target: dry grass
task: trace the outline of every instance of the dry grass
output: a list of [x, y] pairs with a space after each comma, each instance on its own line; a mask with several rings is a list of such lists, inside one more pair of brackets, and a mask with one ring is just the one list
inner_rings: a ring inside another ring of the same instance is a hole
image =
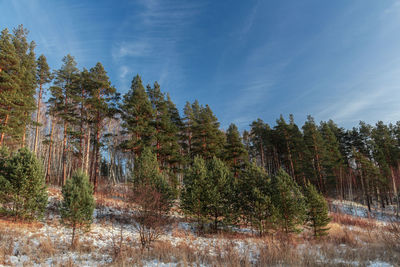
[[376, 227], [377, 223], [376, 221], [372, 219], [368, 219], [359, 217], [355, 217], [350, 215], [339, 213], [331, 213], [332, 223], [337, 223], [342, 225], [353, 226], [361, 227], [365, 229], [372, 229]]
[[[353, 266], [357, 263], [361, 266], [367, 266], [377, 260], [399, 266], [400, 259], [400, 223], [394, 223], [384, 225], [372, 219], [357, 218], [347, 215], [333, 213], [328, 236], [320, 239], [313, 239], [307, 230], [300, 235], [287, 236], [279, 233], [261, 238], [245, 233], [240, 233], [233, 231], [222, 231], [217, 234], [209, 234], [202, 236], [198, 236], [192, 231], [179, 228], [177, 218], [173, 223], [172, 231], [168, 235], [155, 242], [149, 249], [141, 250], [139, 240], [126, 229], [119, 227], [130, 225], [129, 214], [122, 212], [121, 218], [115, 217], [113, 224], [112, 234], [100, 231], [96, 233], [80, 237], [72, 250], [68, 247], [70, 236], [63, 236], [62, 232], [55, 236], [39, 230], [43, 227], [43, 223], [16, 222], [9, 218], [0, 218], [0, 265], [11, 265], [10, 256], [27, 256], [30, 261], [25, 264], [29, 266], [34, 264], [43, 265], [52, 258], [52, 266], [77, 266], [82, 265], [84, 261], [89, 259], [94, 263], [100, 262], [104, 254], [111, 261], [110, 266], [144, 266], [149, 262], [155, 260], [166, 263], [175, 263], [179, 266], [194, 266], [202, 264], [208, 266], [344, 266]], [[125, 194], [124, 188], [117, 188], [110, 190], [105, 189], [107, 185], [96, 194], [98, 207], [112, 207], [123, 211], [129, 207], [123, 205]], [[94, 243], [94, 239], [109, 240], [104, 247], [98, 247]], [[109, 226], [109, 217], [104, 217], [105, 223], [97, 222], [97, 228]], [[57, 219], [46, 226], [56, 230], [60, 227]], [[61, 192], [56, 188], [49, 188], [50, 195], [58, 197]]]

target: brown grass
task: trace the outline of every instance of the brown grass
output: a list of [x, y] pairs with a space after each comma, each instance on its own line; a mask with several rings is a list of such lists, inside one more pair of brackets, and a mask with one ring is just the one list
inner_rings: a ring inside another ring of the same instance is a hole
[[349, 226], [354, 226], [361, 227], [365, 229], [372, 229], [376, 227], [377, 223], [375, 220], [371, 219], [356, 217], [350, 215], [339, 213], [331, 213], [332, 222], [331, 220], [331, 222]]

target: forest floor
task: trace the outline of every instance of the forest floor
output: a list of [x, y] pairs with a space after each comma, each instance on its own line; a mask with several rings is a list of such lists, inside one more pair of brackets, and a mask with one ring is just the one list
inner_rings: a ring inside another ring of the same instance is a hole
[[276, 234], [265, 237], [258, 237], [248, 228], [233, 229], [216, 234], [197, 235], [193, 223], [179, 213], [178, 209], [172, 212], [173, 222], [168, 230], [153, 244], [151, 249], [142, 251], [140, 247], [139, 236], [129, 219], [129, 213], [123, 200], [116, 194], [98, 194], [96, 198], [97, 206], [95, 212], [95, 219], [89, 232], [80, 234], [78, 240], [71, 249], [71, 230], [60, 224], [58, 207], [61, 196], [60, 189], [50, 187], [48, 210], [43, 221], [34, 223], [24, 222], [16, 222], [11, 218], [0, 218], [0, 266], [150, 266], [323, 266], [400, 266], [400, 224], [394, 221], [394, 215], [389, 212], [383, 216], [364, 216], [365, 207], [356, 203], [332, 201], [335, 212], [331, 212], [332, 220], [328, 236], [315, 241], [308, 230], [289, 238]]

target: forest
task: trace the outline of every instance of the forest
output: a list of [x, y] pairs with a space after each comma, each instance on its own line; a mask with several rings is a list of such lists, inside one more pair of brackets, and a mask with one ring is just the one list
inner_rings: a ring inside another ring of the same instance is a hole
[[[129, 199], [144, 209], [134, 220], [145, 225], [145, 231], [158, 229], [154, 222], [168, 222], [164, 215], [174, 207], [178, 207], [197, 222], [199, 232], [216, 232], [227, 226], [249, 224], [262, 236], [278, 229], [284, 233], [299, 233], [304, 225], [312, 228], [314, 237], [327, 235], [329, 221], [327, 199], [348, 200], [366, 205], [370, 213], [372, 208], [394, 206], [397, 215], [400, 207], [398, 188], [400, 181], [400, 122], [386, 124], [380, 120], [373, 126], [362, 121], [351, 129], [342, 128], [332, 120], [317, 122], [309, 115], [303, 125], [296, 125], [293, 114], [286, 118], [281, 115], [272, 126], [257, 118], [241, 133], [235, 123], [223, 130], [210, 105], [187, 101], [182, 111], [178, 110], [172, 99], [157, 81], [144, 86], [140, 74], [134, 74], [129, 91], [122, 95], [112, 84], [105, 68], [100, 62], [88, 69], [79, 69], [73, 55], [65, 55], [60, 69], [50, 69], [45, 55], [35, 55], [35, 42], [29, 40], [28, 31], [21, 25], [12, 30], [2, 29], [0, 40], [0, 211], [24, 218], [41, 218], [47, 203], [46, 187], [62, 187], [64, 201], [60, 209], [61, 217], [74, 229], [72, 244], [74, 239], [75, 229], [90, 222], [94, 207], [92, 196], [105, 191], [110, 185], [129, 184], [133, 189]], [[74, 214], [70, 205], [75, 201], [74, 194], [81, 194], [79, 200], [85, 206], [80, 214]], [[152, 238], [143, 235], [141, 241], [143, 247], [148, 246]]]

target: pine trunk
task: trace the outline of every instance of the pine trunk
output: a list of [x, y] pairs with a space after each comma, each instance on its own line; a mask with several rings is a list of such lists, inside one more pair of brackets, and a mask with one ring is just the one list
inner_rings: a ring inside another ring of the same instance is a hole
[[39, 138], [39, 128], [38, 124], [39, 124], [40, 113], [40, 109], [42, 94], [42, 84], [40, 84], [39, 91], [38, 100], [37, 109], [36, 124], [35, 131], [34, 152], [37, 157], [38, 140]]
[[48, 161], [46, 175], [46, 182], [48, 183], [50, 180], [51, 162], [52, 157], [52, 150], [53, 138], [54, 126], [55, 124], [53, 120], [52, 123], [50, 134], [50, 138], [48, 154]]
[[67, 159], [67, 126], [68, 126], [66, 122], [64, 122], [64, 132], [63, 143], [62, 160], [62, 185], [65, 185], [66, 181], [67, 173], [66, 163]]
[[[1, 134], [0, 141], [0, 145], [2, 145], [4, 140], [5, 133], [4, 130]], [[9, 114], [7, 114], [5, 120], [3, 124], [5, 126], [7, 126], [9, 118]]]

